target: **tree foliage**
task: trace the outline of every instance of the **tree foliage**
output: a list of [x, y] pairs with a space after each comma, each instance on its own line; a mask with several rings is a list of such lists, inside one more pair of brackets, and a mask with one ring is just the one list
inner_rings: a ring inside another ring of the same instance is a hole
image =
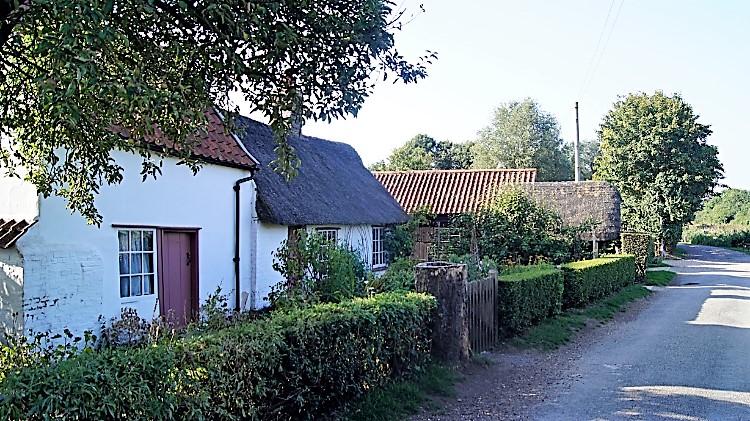
[[723, 176], [723, 169], [718, 157], [717, 147], [705, 143], [711, 132], [709, 126], [700, 123], [691, 106], [678, 95], [668, 96], [658, 90], [653, 96], [643, 93], [629, 95], [617, 101], [612, 109], [604, 118], [599, 131], [602, 154], [596, 161], [596, 171], [593, 178], [611, 182], [619, 189], [622, 197], [623, 229], [658, 233], [663, 243], [676, 235], [677, 228], [693, 220], [696, 211], [700, 209], [703, 199], [709, 196]]
[[370, 169], [374, 171], [395, 171], [418, 170], [428, 170], [432, 169], [441, 170], [466, 169], [470, 167], [472, 163], [471, 143], [455, 143], [448, 141], [437, 141], [433, 138], [424, 134], [418, 134], [401, 146], [393, 151], [386, 161], [381, 161], [372, 165]]
[[750, 225], [750, 191], [730, 188], [723, 191], [717, 196], [713, 197], [705, 202], [702, 209], [696, 213], [695, 222], [701, 224], [727, 224]]
[[534, 100], [528, 98], [521, 101], [513, 101], [502, 105], [496, 109], [491, 125], [481, 130], [472, 149], [474, 155], [473, 168], [536, 168], [538, 181], [553, 181], [570, 180], [573, 176], [573, 170], [568, 153], [561, 138], [559, 125], [554, 116], [543, 111]]
[[[155, 0], [0, 0], [0, 136], [6, 139], [0, 151], [0, 164], [11, 174], [17, 166], [25, 167], [26, 176], [43, 195], [58, 194], [68, 200], [68, 206], [96, 223], [101, 220], [92, 202], [101, 185], [122, 180], [122, 167], [110, 157], [111, 150], [125, 150], [143, 155], [143, 177], [158, 175], [160, 163], [151, 159], [152, 150], [142, 140], [158, 127], [167, 138], [180, 146], [168, 152], [197, 170], [197, 164], [191, 160], [189, 136], [207, 125], [203, 111], [213, 105], [236, 112], [228, 94], [239, 90], [253, 109], [265, 115], [277, 136], [277, 169], [293, 176], [298, 162], [285, 137], [294, 118], [326, 120], [357, 114], [377, 78], [414, 82], [426, 76], [426, 66], [436, 55], [430, 52], [411, 64], [396, 51], [393, 33], [399, 28], [401, 15], [390, 0], [287, 0], [265, 1], [216, 0], [169, 1]], [[128, 139], [111, 129], [115, 124], [132, 130]]]
[[[598, 140], [581, 140], [579, 143], [579, 154], [580, 176], [580, 180], [591, 180], [595, 170], [594, 166], [596, 158], [601, 155], [600, 144]], [[566, 146], [569, 152], [572, 168], [575, 164], [574, 157], [573, 145], [569, 143]]]

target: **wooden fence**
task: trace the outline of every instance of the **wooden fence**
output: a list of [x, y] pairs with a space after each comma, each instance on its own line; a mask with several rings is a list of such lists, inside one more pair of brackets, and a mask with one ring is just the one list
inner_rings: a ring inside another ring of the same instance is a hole
[[498, 339], [498, 321], [497, 296], [498, 276], [497, 271], [492, 270], [489, 277], [485, 279], [467, 283], [467, 304], [469, 328], [469, 340], [471, 349], [473, 353], [477, 353], [488, 350], [494, 347]]

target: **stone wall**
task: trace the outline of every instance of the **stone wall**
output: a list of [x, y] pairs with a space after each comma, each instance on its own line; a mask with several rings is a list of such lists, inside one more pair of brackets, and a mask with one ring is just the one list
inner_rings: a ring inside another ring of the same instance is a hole
[[[621, 200], [620, 194], [616, 187], [605, 181], [586, 181], [576, 183], [577, 182], [539, 182], [520, 186], [524, 191], [537, 201], [559, 213], [566, 225], [573, 226], [592, 220], [597, 223], [593, 233], [598, 241], [609, 241], [619, 238], [621, 223], [620, 208]], [[588, 240], [592, 239], [590, 234], [583, 237]]]

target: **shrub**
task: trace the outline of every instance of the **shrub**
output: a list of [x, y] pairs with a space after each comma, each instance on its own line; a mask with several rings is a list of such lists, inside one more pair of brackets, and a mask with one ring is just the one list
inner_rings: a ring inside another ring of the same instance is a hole
[[531, 267], [526, 271], [501, 276], [498, 285], [500, 335], [505, 336], [511, 336], [522, 332], [528, 328], [548, 317], [558, 314], [561, 310], [563, 293], [563, 273], [559, 270], [555, 269]]
[[685, 239], [692, 244], [714, 246], [719, 247], [750, 248], [750, 231], [746, 225], [717, 224], [715, 225], [696, 225], [688, 226], [685, 232]]
[[561, 266], [564, 273], [564, 283], [563, 304], [565, 308], [581, 307], [597, 299], [611, 294], [632, 283], [635, 279], [635, 257], [631, 255], [614, 255], [588, 260], [569, 263]]
[[275, 251], [273, 268], [284, 276], [285, 280], [274, 286], [268, 298], [274, 308], [324, 302], [337, 302], [354, 297], [366, 295], [366, 286], [367, 276], [366, 265], [358, 254], [346, 245], [326, 240], [317, 233], [311, 233], [304, 230], [297, 230], [292, 240], [283, 242], [280, 248]]
[[414, 236], [417, 230], [420, 226], [428, 225], [435, 216], [426, 208], [421, 208], [409, 214], [409, 222], [388, 227], [385, 233], [385, 249], [389, 263], [400, 259], [411, 258], [414, 250], [415, 242]]
[[459, 263], [467, 265], [467, 275], [468, 277], [467, 282], [471, 282], [483, 279], [489, 276], [489, 271], [493, 269], [498, 269], [498, 264], [491, 259], [487, 258], [479, 260], [471, 255], [464, 255], [460, 256], [452, 255], [447, 259], [452, 263]]
[[423, 294], [384, 294], [373, 297], [277, 312], [251, 323], [241, 323], [232, 327], [146, 347], [106, 348], [98, 352], [90, 350], [55, 364], [35, 365], [10, 372], [0, 384], [0, 419], [204, 419], [316, 419], [328, 414], [339, 405], [360, 395], [365, 391], [419, 370], [428, 361], [431, 319], [436, 299]]
[[468, 254], [485, 256], [499, 263], [516, 264], [524, 265], [544, 261], [559, 263], [576, 260], [588, 255], [586, 251], [587, 243], [579, 239], [579, 234], [590, 229], [590, 224], [585, 224], [579, 227], [565, 227], [560, 216], [553, 211], [535, 202], [519, 189], [504, 190], [487, 206], [475, 214], [464, 214], [455, 216], [451, 221], [450, 232], [443, 237], [451, 238], [451, 246], [445, 248], [458, 255]]
[[635, 258], [637, 280], [641, 280], [645, 279], [647, 266], [654, 256], [654, 240], [652, 234], [645, 233], [621, 232], [622, 253], [633, 255]]
[[384, 274], [377, 278], [373, 278], [369, 285], [373, 293], [403, 291], [415, 291], [415, 274], [414, 269], [417, 262], [410, 258], [399, 258], [390, 264]]

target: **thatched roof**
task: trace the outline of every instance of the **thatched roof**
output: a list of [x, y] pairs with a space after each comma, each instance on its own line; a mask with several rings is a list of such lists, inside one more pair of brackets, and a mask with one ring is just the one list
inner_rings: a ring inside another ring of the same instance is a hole
[[[598, 223], [594, 230], [597, 240], [604, 241], [614, 240], [619, 237], [621, 224], [620, 206], [621, 202], [620, 194], [616, 187], [604, 181], [586, 181], [582, 182], [540, 182], [520, 186], [527, 194], [538, 202], [556, 211], [567, 225], [575, 226], [588, 221], [593, 221]], [[591, 239], [591, 236], [583, 235], [584, 239]]]
[[405, 222], [408, 217], [396, 201], [365, 167], [356, 151], [349, 145], [308, 136], [290, 136], [289, 141], [301, 162], [297, 177], [287, 182], [283, 175], [273, 170], [269, 164], [278, 157], [274, 150], [276, 146], [274, 134], [268, 126], [241, 115], [235, 122], [240, 130], [240, 138], [248, 152], [262, 164], [255, 178], [257, 189], [256, 209], [261, 221], [288, 226], [337, 224], [346, 225], [366, 224], [381, 225]]
[[437, 215], [450, 215], [477, 211], [487, 200], [491, 200], [501, 186], [511, 184], [534, 183], [536, 176], [536, 169], [479, 169], [477, 170], [432, 170], [410, 171], [392, 171], [374, 172], [375, 176], [396, 199], [406, 211], [410, 213], [425, 206]]

